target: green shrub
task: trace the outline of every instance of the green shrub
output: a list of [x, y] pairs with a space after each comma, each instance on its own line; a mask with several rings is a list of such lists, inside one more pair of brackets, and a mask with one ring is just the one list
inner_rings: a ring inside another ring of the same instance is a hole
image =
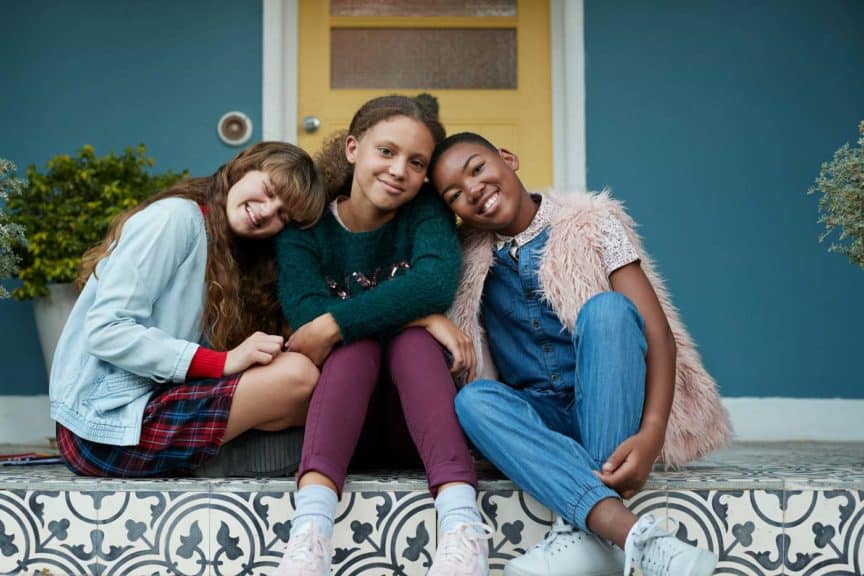
[[[24, 244], [25, 240], [22, 228], [9, 220], [5, 205], [8, 199], [20, 195], [24, 183], [16, 177], [16, 166], [7, 160], [0, 158], [0, 279], [12, 277], [17, 273], [19, 258], [15, 251], [15, 247]], [[9, 294], [4, 287], [0, 284], [0, 299], [7, 298]]]
[[823, 223], [826, 228], [819, 237], [820, 242], [836, 231], [835, 241], [829, 246], [829, 251], [846, 255], [855, 264], [864, 267], [864, 120], [859, 125], [860, 136], [857, 147], [853, 148], [846, 144], [837, 150], [832, 160], [822, 164], [820, 173], [814, 184], [809, 190], [809, 194], [822, 193], [819, 202], [820, 217], [818, 222]]
[[97, 157], [92, 146], [84, 145], [76, 157], [61, 154], [50, 160], [44, 173], [31, 165], [26, 172], [27, 182], [21, 194], [9, 198], [8, 205], [11, 221], [23, 227], [28, 242], [17, 244], [16, 251], [20, 259], [18, 276], [23, 285], [13, 291], [13, 297], [27, 299], [47, 294], [47, 284], [74, 281], [82, 254], [103, 239], [110, 223], [116, 215], [136, 205], [152, 194], [171, 185], [186, 175], [169, 172], [165, 174], [151, 174], [148, 169], [154, 165], [154, 160], [145, 156], [145, 147], [126, 148], [123, 154]]

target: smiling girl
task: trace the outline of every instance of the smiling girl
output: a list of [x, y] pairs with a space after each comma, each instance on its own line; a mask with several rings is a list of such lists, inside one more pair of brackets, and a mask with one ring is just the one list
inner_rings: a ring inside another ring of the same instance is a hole
[[347, 133], [332, 140], [318, 159], [332, 202], [319, 223], [307, 232], [288, 227], [278, 238], [279, 288], [283, 310], [294, 331], [287, 348], [303, 354], [322, 367], [321, 377], [312, 398], [305, 433], [290, 540], [277, 574], [319, 576], [330, 573], [334, 515], [349, 463], [391, 467], [413, 461], [401, 452], [409, 433], [414, 445], [407, 448], [422, 460], [438, 514], [439, 544], [429, 575], [487, 575], [486, 531], [476, 506], [476, 480], [472, 461], [454, 411], [455, 388], [439, 341], [453, 354], [458, 369], [474, 363], [464, 357], [471, 344], [450, 322], [405, 328], [419, 319], [448, 309], [455, 294], [460, 270], [460, 251], [452, 216], [434, 192], [423, 187], [434, 145], [445, 137], [436, 116], [404, 96], [384, 96], [365, 103], [356, 114]]
[[322, 183], [309, 155], [291, 144], [264, 141], [245, 150], [211, 176], [184, 180], [118, 217], [103, 242], [84, 254], [78, 279], [82, 291], [68, 319], [56, 349], [50, 381], [51, 415], [57, 422], [58, 445], [70, 469], [82, 475], [134, 477], [190, 472], [219, 451], [222, 445], [250, 428], [273, 431], [302, 424], [319, 371], [304, 355], [282, 351], [278, 305], [275, 295], [275, 256], [271, 238], [291, 221], [308, 228], [318, 220], [326, 203]]

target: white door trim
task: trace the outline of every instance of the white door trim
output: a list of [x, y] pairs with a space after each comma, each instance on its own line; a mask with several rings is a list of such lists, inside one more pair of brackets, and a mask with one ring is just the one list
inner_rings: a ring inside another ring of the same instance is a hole
[[552, 96], [553, 168], [553, 182], [555, 187], [573, 190], [586, 190], [587, 180], [586, 155], [585, 84], [584, 0], [550, 0], [550, 21]]
[[297, 118], [298, 100], [297, 84], [298, 52], [298, 0], [263, 0], [262, 65], [262, 140], [279, 140], [296, 143], [298, 122]]

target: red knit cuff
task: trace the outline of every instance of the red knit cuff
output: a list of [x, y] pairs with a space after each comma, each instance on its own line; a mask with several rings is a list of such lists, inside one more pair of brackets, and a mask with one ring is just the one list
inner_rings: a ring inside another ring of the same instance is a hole
[[186, 381], [190, 380], [206, 378], [220, 378], [223, 376], [224, 368], [227, 357], [227, 352], [219, 352], [200, 346], [193, 357], [186, 375]]

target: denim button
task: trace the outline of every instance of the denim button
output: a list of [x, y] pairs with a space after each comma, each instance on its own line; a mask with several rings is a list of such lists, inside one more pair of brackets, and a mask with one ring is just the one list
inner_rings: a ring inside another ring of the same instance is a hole
[[553, 381], [557, 381], [559, 379], [559, 375], [557, 373], [553, 373], [551, 376], [551, 380]]
[[535, 328], [539, 328], [540, 326], [540, 321], [536, 319], [532, 320], [532, 326]]

